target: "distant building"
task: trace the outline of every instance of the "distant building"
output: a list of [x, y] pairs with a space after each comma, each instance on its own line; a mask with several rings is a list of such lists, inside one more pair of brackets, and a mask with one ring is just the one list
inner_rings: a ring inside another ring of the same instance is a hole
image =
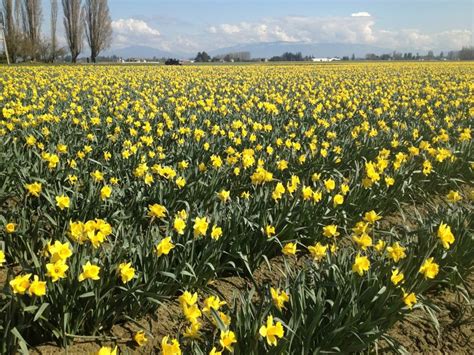
[[337, 57], [330, 57], [332, 58], [327, 57], [321, 58], [323, 57], [319, 58], [312, 58], [312, 61], [315, 62], [328, 62], [337, 61], [341, 60], [341, 59]]

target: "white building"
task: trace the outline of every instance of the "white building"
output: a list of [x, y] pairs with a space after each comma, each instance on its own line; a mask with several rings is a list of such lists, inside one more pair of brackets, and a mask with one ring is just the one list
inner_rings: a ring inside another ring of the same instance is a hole
[[330, 57], [325, 57], [323, 58], [312, 58], [312, 61], [315, 62], [327, 62], [338, 61], [341, 59], [337, 57], [333, 57], [329, 58]]

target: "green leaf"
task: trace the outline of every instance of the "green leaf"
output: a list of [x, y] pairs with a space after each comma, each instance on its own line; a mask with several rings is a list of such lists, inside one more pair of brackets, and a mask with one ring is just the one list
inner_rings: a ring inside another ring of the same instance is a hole
[[49, 305], [49, 303], [43, 303], [40, 307], [35, 315], [34, 319], [32, 320], [35, 321], [40, 318], [43, 313]]
[[11, 329], [11, 333], [18, 339], [19, 345], [21, 349], [21, 352], [26, 355], [26, 354], [30, 354], [29, 353], [26, 341], [24, 339], [17, 329], [16, 327], [15, 327]]

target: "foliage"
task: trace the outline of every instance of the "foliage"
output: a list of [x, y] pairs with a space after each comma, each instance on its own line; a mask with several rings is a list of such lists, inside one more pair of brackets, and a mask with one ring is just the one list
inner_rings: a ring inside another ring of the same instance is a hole
[[[319, 326], [330, 319], [352, 336], [354, 349], [379, 336], [399, 315], [404, 293], [386, 283], [394, 265], [384, 261], [404, 252], [409, 256], [394, 263], [404, 271], [406, 293], [421, 293], [434, 283], [422, 281], [425, 274], [451, 286], [463, 280], [472, 268], [472, 178], [473, 174], [472, 123], [472, 64], [401, 64], [314, 66], [310, 65], [229, 67], [7, 67], [0, 75], [0, 241], [6, 245], [0, 265], [8, 273], [0, 300], [0, 331], [4, 340], [2, 353], [51, 339], [66, 346], [74, 335], [99, 335], [118, 322], [139, 318], [155, 309], [163, 300], [202, 288], [214, 279], [231, 273], [251, 276], [259, 265], [276, 255], [308, 252], [321, 261], [289, 276], [286, 288], [293, 298], [288, 309], [265, 326], [279, 334], [278, 318], [284, 323], [286, 336], [277, 338], [280, 349], [300, 350], [342, 348], [335, 327], [327, 338], [316, 334], [313, 343], [301, 343], [306, 331], [320, 329], [302, 326], [311, 313], [324, 311]], [[219, 305], [205, 310], [184, 301], [183, 310], [193, 333], [210, 332], [199, 328], [205, 321], [218, 323], [202, 346], [256, 350], [265, 346], [256, 335], [268, 317], [268, 300], [257, 308], [251, 303], [232, 308], [237, 322], [226, 325]], [[433, 211], [433, 219], [420, 222], [418, 230], [383, 230], [381, 222], [405, 202], [435, 207], [429, 196], [442, 193], [442, 212]], [[370, 307], [394, 315], [384, 323]], [[182, 343], [198, 351], [200, 342]], [[314, 283], [328, 283], [328, 287], [314, 290]], [[378, 300], [365, 307], [385, 287]], [[392, 303], [381, 303], [386, 296]]]

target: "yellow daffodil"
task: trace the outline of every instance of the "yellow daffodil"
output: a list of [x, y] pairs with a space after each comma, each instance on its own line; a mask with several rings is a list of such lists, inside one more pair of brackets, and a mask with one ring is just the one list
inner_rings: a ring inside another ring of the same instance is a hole
[[358, 254], [355, 259], [352, 269], [353, 272], [358, 274], [361, 276], [370, 269], [370, 265], [371, 265], [369, 260], [368, 257]]
[[415, 293], [411, 292], [412, 293], [406, 293], [403, 289], [403, 300], [406, 306], [410, 309], [412, 309], [414, 304], [418, 303], [417, 302], [417, 299]]
[[33, 196], [35, 197], [39, 197], [42, 191], [42, 184], [38, 182], [34, 182], [30, 184], [26, 184], [25, 187], [27, 190], [28, 194]]
[[112, 193], [112, 189], [109, 185], [105, 185], [100, 191], [100, 197], [102, 200], [106, 200], [106, 199], [110, 198], [110, 197]]
[[183, 306], [184, 305], [191, 306], [197, 303], [198, 295], [197, 293], [191, 294], [190, 292], [186, 291], [179, 297], [180, 304]]
[[265, 228], [265, 235], [269, 238], [273, 236], [274, 234], [275, 236], [276, 230], [275, 232], [275, 227], [270, 225], [267, 225]]
[[79, 275], [79, 281], [81, 282], [87, 279], [95, 280], [99, 280], [100, 278], [99, 273], [100, 271], [100, 267], [96, 265], [92, 264], [88, 261], [86, 264], [82, 265], [83, 272]]
[[324, 184], [326, 188], [327, 192], [329, 192], [333, 190], [334, 190], [336, 185], [334, 180], [332, 179], [326, 179], [328, 180], [324, 180]]
[[279, 311], [282, 311], [285, 307], [285, 303], [289, 301], [289, 295], [284, 291], [280, 291], [280, 289], [275, 289], [271, 287], [270, 291], [273, 302]]
[[23, 295], [29, 289], [30, 285], [30, 280], [31, 274], [24, 274], [26, 275], [21, 275], [17, 276], [12, 280], [9, 283], [12, 289], [14, 294], [18, 294]]
[[189, 306], [186, 304], [182, 304], [182, 308], [184, 315], [188, 321], [193, 322], [197, 322], [199, 317], [201, 317], [202, 313], [197, 304], [192, 304], [194, 305]]
[[419, 272], [424, 275], [425, 278], [429, 279], [433, 279], [435, 278], [439, 271], [439, 265], [432, 261], [435, 259], [431, 257], [424, 261], [424, 262], [421, 267], [420, 266]]
[[72, 254], [71, 246], [68, 242], [62, 243], [59, 241], [55, 241], [54, 244], [48, 244], [48, 251], [51, 257], [51, 262], [55, 263], [55, 262], [60, 260], [63, 261], [67, 260]]
[[167, 237], [163, 239], [162, 239], [156, 247], [156, 252], [158, 256], [164, 255], [168, 255], [169, 253], [175, 246], [172, 242], [171, 239], [171, 237]]
[[222, 351], [218, 351], [216, 347], [213, 347], [209, 353], [209, 355], [222, 355]]
[[267, 343], [271, 346], [276, 346], [278, 341], [278, 338], [282, 338], [284, 335], [284, 330], [282, 324], [278, 320], [274, 325], [273, 316], [269, 315], [267, 318], [266, 325], [262, 325], [259, 330], [259, 334], [263, 337], [266, 338]]
[[447, 201], [451, 203], [455, 203], [460, 201], [462, 200], [462, 196], [460, 195], [458, 191], [455, 191], [451, 190], [446, 196]]
[[186, 224], [185, 220], [177, 216], [176, 216], [173, 223], [173, 227], [176, 232], [181, 235], [183, 235], [186, 227]]
[[326, 237], [330, 238], [339, 236], [340, 234], [337, 230], [337, 225], [330, 224], [332, 225], [323, 226], [323, 235]]
[[226, 302], [221, 300], [218, 296], [210, 296], [204, 300], [204, 307], [202, 310], [204, 314], [209, 315], [210, 315], [211, 309], [217, 311], [221, 308], [220, 307], [226, 304]]
[[339, 194], [336, 194], [333, 198], [333, 207], [336, 207], [344, 203], [344, 199], [343, 195]]
[[132, 280], [135, 275], [135, 269], [131, 266], [131, 262], [127, 263], [123, 263], [119, 264], [118, 268], [118, 272], [121, 279], [124, 284]]
[[56, 196], [56, 206], [62, 210], [67, 209], [70, 207], [70, 200], [68, 196], [64, 195], [58, 195], [60, 196]]
[[0, 268], [6, 261], [6, 259], [5, 254], [3, 250], [0, 250]]
[[46, 264], [46, 268], [47, 272], [46, 275], [52, 279], [52, 282], [56, 282], [60, 279], [66, 278], [66, 271], [70, 268], [66, 265], [64, 260], [60, 259], [59, 258], [56, 262], [52, 263], [48, 263]]
[[284, 185], [280, 182], [278, 182], [272, 194], [272, 198], [276, 201], [277, 201], [282, 198], [282, 197], [286, 190], [285, 189]]
[[230, 197], [230, 191], [228, 191], [224, 189], [222, 189], [218, 194], [219, 199], [224, 203], [229, 201]]
[[201, 322], [196, 320], [196, 321], [191, 322], [189, 326], [185, 328], [183, 335], [185, 338], [198, 339], [202, 336], [201, 335], [200, 331], [202, 327], [202, 323]]
[[220, 338], [220, 344], [222, 348], [227, 350], [231, 352], [233, 351], [233, 346], [237, 341], [235, 334], [233, 331], [228, 330], [226, 331], [221, 331]]
[[148, 208], [149, 209], [148, 216], [154, 218], [163, 218], [166, 216], [167, 210], [163, 205], [157, 204], [152, 204], [154, 205], [149, 205]]
[[223, 232], [222, 233], [222, 228], [215, 225], [212, 227], [211, 234], [211, 238], [217, 241], [222, 236]]
[[403, 282], [404, 278], [404, 274], [398, 269], [394, 269], [392, 272], [391, 277], [391, 282], [396, 286], [401, 282]]
[[385, 241], [381, 240], [380, 240], [374, 245], [374, 249], [378, 252], [380, 253], [381, 252], [384, 250], [386, 244]]
[[209, 225], [207, 218], [208, 217], [196, 217], [193, 228], [195, 238], [196, 237], [201, 236], [205, 236]]
[[9, 234], [11, 234], [15, 232], [16, 230], [17, 225], [14, 223], [10, 222], [5, 225], [5, 232]]
[[133, 337], [134, 341], [136, 342], [139, 347], [144, 346], [148, 341], [147, 337], [146, 336], [144, 331], [142, 330], [140, 330], [135, 333]]
[[405, 258], [406, 257], [406, 253], [405, 252], [406, 248], [402, 246], [400, 246], [398, 242], [396, 242], [391, 246], [387, 247], [386, 249], [390, 258], [396, 263], [400, 260]]
[[117, 355], [117, 346], [115, 346], [115, 348], [103, 346], [103, 347], [100, 348], [96, 355]]
[[171, 343], [169, 343], [169, 336], [166, 336], [162, 338], [161, 347], [162, 355], [181, 355], [182, 353], [181, 351], [179, 342], [175, 339], [171, 339]]
[[40, 297], [45, 295], [46, 293], [46, 282], [44, 281], [40, 281], [38, 276], [34, 274], [34, 278], [30, 285], [28, 289], [28, 293], [31, 295], [39, 296]]
[[328, 247], [327, 245], [323, 245], [319, 242], [318, 241], [315, 245], [311, 246], [308, 247], [308, 250], [315, 261], [319, 261], [323, 259], [326, 255]]
[[450, 226], [444, 223], [441, 223], [438, 229], [437, 234], [438, 237], [442, 243], [442, 244], [445, 249], [449, 249], [452, 243], [453, 244], [455, 240], [455, 238], [451, 230]]
[[282, 253], [288, 256], [290, 256], [295, 255], [297, 251], [297, 247], [296, 243], [288, 243], [284, 245], [282, 249]]
[[365, 222], [372, 224], [373, 224], [377, 221], [381, 219], [382, 217], [377, 214], [374, 210], [372, 210], [370, 211], [365, 213], [363, 218]]

